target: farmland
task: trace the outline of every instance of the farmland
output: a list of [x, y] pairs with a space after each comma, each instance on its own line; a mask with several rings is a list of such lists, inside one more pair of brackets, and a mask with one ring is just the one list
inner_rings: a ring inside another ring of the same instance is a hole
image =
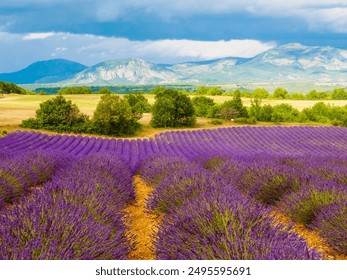
[[313, 259], [347, 259], [347, 181], [347, 129], [337, 127], [256, 127], [244, 126], [201, 130], [163, 132], [149, 138], [138, 139], [100, 138], [89, 136], [50, 135], [38, 132], [18, 131], [0, 139], [0, 259], [288, 259], [292, 260]]

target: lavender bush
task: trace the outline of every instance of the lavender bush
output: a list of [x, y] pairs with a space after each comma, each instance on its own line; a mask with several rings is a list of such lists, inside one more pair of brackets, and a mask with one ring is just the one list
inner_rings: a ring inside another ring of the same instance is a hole
[[289, 216], [293, 221], [301, 223], [305, 225], [310, 226], [316, 215], [321, 211], [322, 207], [331, 203], [336, 202], [347, 202], [347, 190], [345, 186], [339, 186], [332, 183], [328, 183], [324, 182], [323, 184], [318, 181], [314, 184], [298, 191], [290, 194], [284, 197], [278, 204], [279, 209], [285, 214]]
[[4, 202], [8, 203], [18, 199], [29, 191], [33, 187], [40, 185], [49, 179], [54, 173], [58, 169], [68, 160], [68, 157], [61, 153], [45, 151], [35, 151], [33, 152], [15, 153], [11, 156], [0, 162], [0, 205], [4, 206]]
[[[180, 166], [175, 166], [167, 176], [163, 178], [154, 190], [150, 195], [147, 202], [148, 208], [157, 213], [171, 213], [178, 207], [187, 204], [196, 196], [209, 189], [213, 188], [217, 189], [224, 184], [224, 180], [219, 176], [210, 174], [204, 170], [193, 165], [192, 168], [188, 169], [182, 170]], [[178, 172], [174, 169], [178, 167]]]
[[165, 218], [159, 230], [158, 237], [155, 242], [158, 259], [182, 259], [193, 260], [197, 259], [204, 260], [223, 259], [227, 260], [234, 259], [242, 260], [259, 259], [319, 259], [323, 257], [314, 250], [309, 250], [306, 243], [294, 233], [288, 231], [290, 226], [285, 227], [279, 225], [275, 226], [269, 215], [269, 209], [236, 192], [229, 192], [225, 189], [200, 195]]
[[89, 156], [74, 163], [54, 176], [51, 182], [44, 185], [41, 190], [35, 190], [29, 199], [24, 199], [17, 205], [0, 215], [0, 259], [126, 259], [133, 245], [125, 236], [125, 227], [122, 217], [122, 211], [126, 204], [134, 199], [134, 192], [131, 179], [131, 173], [128, 167], [120, 159], [104, 154], [98, 154]]
[[325, 238], [330, 246], [337, 251], [343, 254], [347, 255], [347, 201], [342, 202], [336, 202], [323, 206], [313, 219], [311, 227], [315, 229], [319, 232], [321, 236]]

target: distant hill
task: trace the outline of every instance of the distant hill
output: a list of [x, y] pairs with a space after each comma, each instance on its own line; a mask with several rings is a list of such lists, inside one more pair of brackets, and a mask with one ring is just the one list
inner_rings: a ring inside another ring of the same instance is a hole
[[232, 84], [250, 82], [256, 83], [260, 82], [303, 82], [347, 84], [347, 50], [330, 47], [306, 46], [296, 43], [292, 43], [268, 50], [252, 58], [242, 58], [232, 57], [206, 61], [171, 64], [155, 64], [139, 59], [118, 59], [105, 61], [90, 67], [66, 60], [52, 60], [35, 63], [18, 72], [9, 74], [0, 74], [0, 80], [15, 82], [19, 84], [38, 83], [56, 83], [61, 86], [76, 85], [142, 85], [165, 84], [194, 84], [198, 83], [211, 84]]
[[111, 84], [122, 85], [126, 84], [131, 85], [142, 84], [156, 84], [164, 82], [167, 83], [175, 83], [177, 80], [177, 75], [167, 67], [155, 64], [139, 59], [117, 59], [103, 62], [88, 68], [77, 74], [70, 80], [67, 82], [75, 84], [90, 84], [94, 85], [105, 84]]
[[18, 84], [34, 84], [53, 83], [63, 81], [72, 78], [76, 74], [82, 71], [87, 68], [87, 66], [71, 61], [63, 59], [54, 59], [52, 60], [40, 61], [36, 62], [21, 70], [17, 72], [0, 74], [0, 80], [1, 80]]

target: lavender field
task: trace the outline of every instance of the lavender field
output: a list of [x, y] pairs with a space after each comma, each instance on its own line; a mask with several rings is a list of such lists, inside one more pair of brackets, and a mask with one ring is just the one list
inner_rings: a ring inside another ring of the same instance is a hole
[[146, 211], [161, 217], [156, 231], [150, 232], [155, 259], [285, 259], [289, 260], [320, 259], [347, 259], [347, 129], [335, 127], [233, 127], [213, 130], [174, 131], [162, 133], [150, 139], [106, 139], [90, 137], [59, 135], [48, 135], [36, 132], [18, 131], [0, 139], [0, 259], [128, 259], [134, 249], [141, 246], [141, 241], [129, 228], [127, 207], [136, 203], [136, 186], [133, 176], [138, 176], [152, 188], [146, 201]]

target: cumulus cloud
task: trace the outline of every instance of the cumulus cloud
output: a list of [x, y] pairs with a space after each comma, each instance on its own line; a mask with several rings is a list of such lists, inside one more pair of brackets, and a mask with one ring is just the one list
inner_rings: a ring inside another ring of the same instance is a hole
[[0, 33], [0, 39], [7, 44], [0, 44], [0, 50], [3, 62], [0, 65], [0, 72], [6, 72], [15, 71], [20, 69], [35, 61], [55, 58], [59, 57], [80, 62], [89, 66], [108, 59], [125, 58], [140, 58], [157, 63], [173, 63], [195, 60], [206, 60], [232, 56], [243, 57], [252, 57], [275, 46], [274, 42], [263, 42], [255, 40], [204, 41], [184, 40], [158, 40], [134, 41], [124, 38], [107, 37], [91, 35], [84, 35], [65, 33], [58, 33], [16, 34], [4, 33]]

